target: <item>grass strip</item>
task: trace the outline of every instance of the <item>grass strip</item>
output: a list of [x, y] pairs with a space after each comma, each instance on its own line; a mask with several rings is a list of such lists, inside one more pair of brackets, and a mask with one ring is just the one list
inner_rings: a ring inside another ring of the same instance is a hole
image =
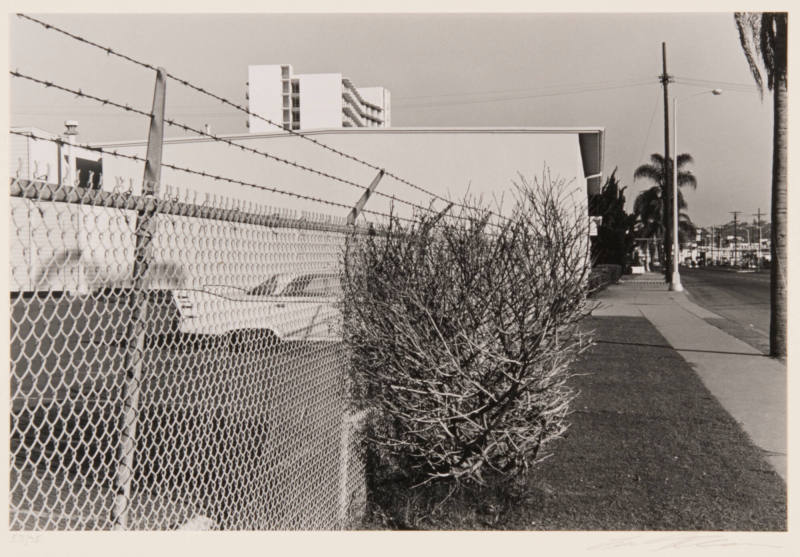
[[572, 385], [581, 392], [574, 403], [569, 432], [549, 447], [552, 457], [530, 470], [526, 476], [513, 483], [490, 477], [485, 485], [464, 485], [454, 491], [451, 484], [428, 485], [413, 489], [394, 478], [381, 478], [372, 482], [366, 528], [441, 530], [585, 530], [786, 531], [786, 486], [738, 425], [709, 392], [691, 368], [673, 349], [651, 346], [668, 343], [644, 317], [594, 317], [586, 320], [586, 326], [595, 330], [598, 342], [576, 362]]

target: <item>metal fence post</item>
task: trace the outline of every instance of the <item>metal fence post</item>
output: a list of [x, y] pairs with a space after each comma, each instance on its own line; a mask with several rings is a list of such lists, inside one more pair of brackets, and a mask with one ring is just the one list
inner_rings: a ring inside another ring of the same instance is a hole
[[385, 173], [385, 172], [382, 168], [375, 177], [366, 191], [364, 192], [348, 215], [347, 220], [347, 225], [355, 225], [355, 222], [367, 201], [375, 190], [380, 181]]
[[433, 227], [450, 211], [454, 205], [454, 202], [449, 202], [447, 206], [438, 213], [430, 222], [428, 226]]
[[[352, 437], [355, 433], [356, 427], [364, 417], [363, 413], [351, 413], [346, 409], [341, 422], [339, 461], [339, 487], [338, 518], [340, 527], [347, 528], [348, 524], [351, 496], [348, 488], [354, 481], [350, 478]], [[346, 221], [349, 230], [345, 238], [345, 258], [344, 265], [348, 264], [347, 260], [351, 247], [352, 234], [356, 231], [356, 221], [363, 208], [384, 175], [386, 170], [381, 169], [348, 214]], [[345, 378], [348, 385], [346, 396], [350, 397], [350, 382]], [[363, 478], [357, 484], [364, 484]]]
[[123, 391], [123, 412], [118, 454], [118, 465], [115, 484], [115, 495], [112, 518], [116, 529], [127, 529], [131, 498], [131, 489], [138, 417], [147, 312], [147, 297], [143, 295], [144, 281], [150, 262], [152, 241], [156, 226], [157, 198], [160, 176], [163, 141], [166, 71], [162, 68], [157, 69], [145, 164], [142, 196], [144, 203], [138, 212], [135, 230], [136, 240], [135, 245], [130, 320], [127, 327], [126, 339], [128, 343], [125, 359], [125, 379]]

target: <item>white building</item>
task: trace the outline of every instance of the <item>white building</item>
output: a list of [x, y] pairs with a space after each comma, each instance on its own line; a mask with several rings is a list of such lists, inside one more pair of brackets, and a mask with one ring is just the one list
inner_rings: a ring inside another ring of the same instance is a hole
[[[545, 168], [585, 195], [600, 192], [604, 130], [598, 127], [574, 128], [394, 128], [379, 129], [334, 129], [313, 131], [302, 135], [359, 158], [441, 196], [459, 200], [466, 194], [482, 197], [486, 203], [503, 193], [509, 194], [521, 174], [529, 179], [540, 177]], [[327, 199], [348, 205], [355, 204], [363, 192], [348, 184], [328, 178], [325, 174], [367, 187], [377, 173], [374, 169], [345, 158], [300, 136], [287, 134], [275, 129], [270, 133], [220, 136], [233, 143], [271, 156], [266, 157], [205, 137], [184, 137], [164, 138], [162, 162], [252, 184], [260, 184], [315, 198]], [[274, 193], [163, 167], [161, 172], [162, 184], [193, 191], [201, 195], [221, 196], [295, 210], [328, 211], [330, 207]], [[117, 183], [128, 184], [132, 179], [137, 194], [143, 174], [143, 163], [109, 155], [102, 161], [109, 190]], [[432, 197], [386, 176], [376, 190], [427, 207]], [[367, 208], [386, 213], [392, 210], [402, 216], [411, 217], [411, 208], [378, 195], [370, 198]], [[146, 156], [146, 141], [105, 142], [101, 147], [127, 155]], [[280, 162], [277, 158], [295, 162], [324, 173], [317, 174]], [[345, 218], [347, 210], [330, 209]]]
[[[70, 147], [67, 137], [34, 127], [13, 127], [9, 140], [9, 163], [10, 177], [54, 183], [77, 185], [96, 189], [100, 187], [102, 171], [101, 153], [78, 147]], [[77, 132], [77, 122], [71, 122]]]
[[[327, 128], [360, 127], [390, 127], [390, 93], [385, 87], [355, 87], [350, 80], [339, 73], [311, 74], [294, 74], [291, 65], [258, 65], [248, 67], [247, 97], [249, 111], [291, 130], [305, 130]], [[263, 119], [251, 114], [248, 121], [250, 133], [266, 133], [275, 132], [277, 128]]]

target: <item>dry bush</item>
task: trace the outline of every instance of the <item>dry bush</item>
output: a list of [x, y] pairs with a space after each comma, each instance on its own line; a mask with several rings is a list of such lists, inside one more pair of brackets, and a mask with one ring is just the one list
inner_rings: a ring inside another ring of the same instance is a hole
[[545, 457], [541, 447], [566, 431], [565, 417], [574, 394], [566, 383], [570, 363], [587, 341], [575, 327], [586, 312], [586, 282], [589, 270], [586, 204], [572, 203], [564, 180], [552, 180], [546, 172], [542, 180], [516, 183], [514, 205], [509, 222], [500, 221], [485, 208], [476, 207], [460, 212], [467, 219], [421, 214], [408, 226], [396, 220], [371, 235], [351, 237], [345, 257], [344, 286], [345, 338], [352, 352], [355, 403], [371, 410], [367, 435], [374, 466], [398, 472], [417, 482], [440, 478], [481, 481], [487, 469], [513, 476]]

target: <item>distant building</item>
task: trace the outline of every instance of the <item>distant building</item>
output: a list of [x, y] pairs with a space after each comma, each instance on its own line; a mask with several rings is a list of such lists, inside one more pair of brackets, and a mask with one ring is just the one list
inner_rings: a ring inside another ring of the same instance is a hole
[[[12, 133], [9, 139], [9, 168], [11, 177], [54, 183], [59, 183], [99, 189], [102, 179], [102, 162], [100, 153], [75, 146], [70, 148], [68, 133], [61, 135], [34, 127], [11, 127]], [[77, 135], [77, 122], [68, 121], [72, 128], [72, 136]]]
[[[385, 87], [355, 87], [350, 80], [339, 73], [313, 74], [293, 74], [292, 65], [259, 65], [248, 67], [247, 95], [249, 111], [291, 130], [304, 130], [330, 128], [365, 127], [375, 127], [382, 128], [390, 126], [390, 93]], [[276, 130], [275, 126], [251, 114], [247, 123], [250, 133], [270, 133]]]

